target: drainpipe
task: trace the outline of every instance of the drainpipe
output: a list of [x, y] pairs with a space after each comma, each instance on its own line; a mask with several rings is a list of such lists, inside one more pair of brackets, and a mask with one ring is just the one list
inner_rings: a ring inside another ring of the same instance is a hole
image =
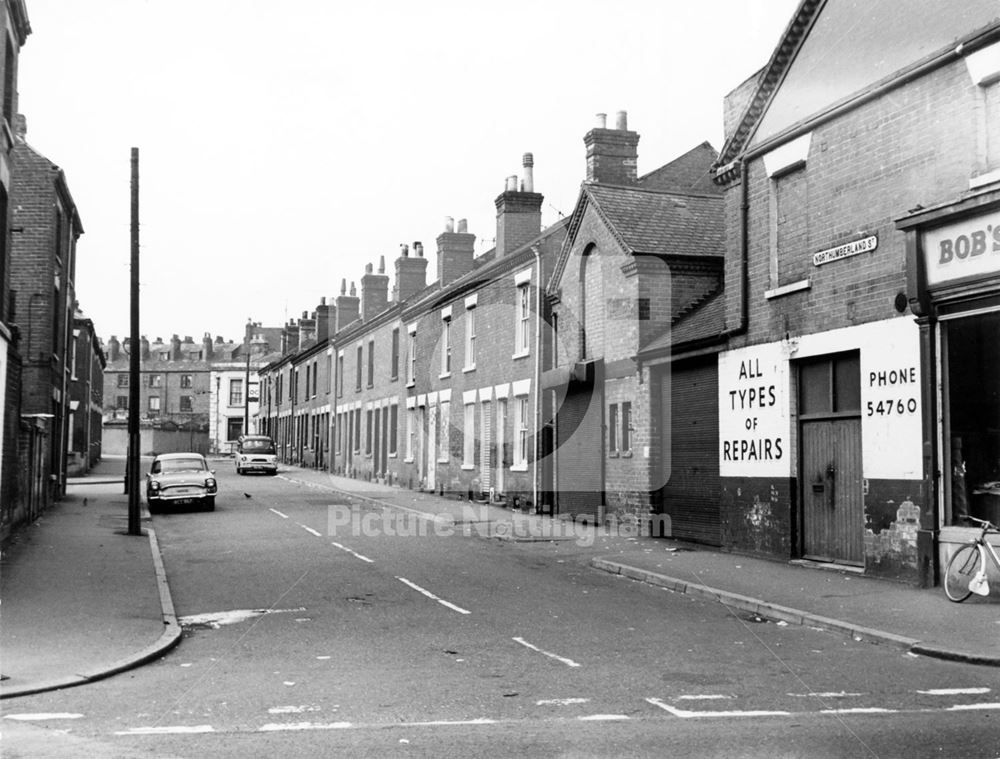
[[539, 512], [538, 494], [539, 490], [539, 477], [538, 462], [541, 445], [540, 425], [541, 409], [540, 371], [541, 363], [541, 322], [542, 300], [542, 276], [541, 255], [536, 245], [532, 246], [536, 267], [536, 316], [534, 370], [534, 447], [532, 485], [532, 503], [536, 513]]

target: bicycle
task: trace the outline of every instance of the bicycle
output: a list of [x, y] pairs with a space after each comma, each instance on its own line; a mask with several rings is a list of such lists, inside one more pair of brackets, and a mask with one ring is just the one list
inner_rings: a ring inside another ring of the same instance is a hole
[[995, 549], [986, 539], [987, 534], [1000, 534], [1000, 528], [988, 521], [972, 517], [965, 517], [967, 520], [978, 523], [982, 528], [980, 535], [974, 540], [958, 548], [949, 560], [944, 578], [944, 589], [947, 596], [952, 602], [962, 602], [974, 593], [978, 595], [988, 596], [990, 592], [986, 572], [987, 566], [986, 559], [988, 555], [996, 567], [1000, 572], [1000, 556]]

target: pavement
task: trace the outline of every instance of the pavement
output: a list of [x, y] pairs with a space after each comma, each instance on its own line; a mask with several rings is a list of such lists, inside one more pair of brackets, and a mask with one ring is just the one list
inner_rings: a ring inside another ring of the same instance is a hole
[[[715, 601], [768, 620], [820, 628], [923, 655], [980, 665], [1000, 666], [1000, 581], [994, 582], [989, 598], [974, 596], [961, 605], [949, 602], [940, 588], [922, 589], [848, 572], [749, 557], [677, 541], [516, 512], [499, 505], [475, 503], [293, 467], [283, 467], [278, 475], [300, 488], [331, 493], [331, 503], [367, 503], [423, 521], [438, 530], [457, 530], [486, 539], [558, 547], [599, 571]], [[143, 505], [140, 536], [128, 535], [128, 498], [123, 492], [124, 459], [107, 457], [86, 476], [69, 480], [66, 496], [31, 525], [21, 528], [3, 552], [0, 572], [0, 700], [93, 682], [159, 658], [182, 639], [154, 529]]]

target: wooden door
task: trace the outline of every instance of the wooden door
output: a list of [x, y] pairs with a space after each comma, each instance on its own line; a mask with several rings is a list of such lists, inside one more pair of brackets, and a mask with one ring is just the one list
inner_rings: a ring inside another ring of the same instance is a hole
[[858, 351], [810, 359], [799, 364], [800, 471], [799, 475], [802, 525], [801, 538], [802, 553], [806, 558], [862, 565], [864, 561], [863, 543], [865, 527], [860, 405], [860, 365]]
[[863, 499], [860, 419], [851, 419], [805, 422], [802, 426], [803, 545], [805, 557], [813, 559], [858, 564], [863, 564], [864, 507]]

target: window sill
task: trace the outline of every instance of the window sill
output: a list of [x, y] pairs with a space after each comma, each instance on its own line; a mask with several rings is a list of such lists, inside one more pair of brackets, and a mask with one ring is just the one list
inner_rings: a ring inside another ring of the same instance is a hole
[[787, 295], [796, 292], [807, 290], [811, 288], [811, 284], [809, 279], [805, 279], [765, 291], [764, 297], [769, 300]]
[[398, 458], [398, 454], [395, 452], [391, 452], [387, 454], [388, 459], [389, 458]]
[[473, 365], [464, 367], [462, 368], [463, 373], [467, 373], [470, 372], [475, 371], [476, 367], [474, 363]]
[[451, 377], [451, 371], [440, 374], [439, 375], [439, 379], [447, 379]]
[[530, 355], [530, 350], [526, 350], [512, 355], [512, 360], [514, 360], [529, 357]]
[[437, 460], [436, 458], [436, 463], [441, 464], [448, 464], [450, 459], [446, 458], [438, 458]]
[[619, 455], [618, 451], [609, 451], [608, 456], [610, 458], [617, 458], [620, 456]]
[[406, 383], [406, 388], [411, 388], [415, 387], [415, 380], [411, 380]]
[[528, 472], [528, 464], [515, 464], [510, 467], [509, 471], [514, 472]]
[[464, 464], [461, 466], [461, 470], [466, 471], [473, 471], [476, 469], [475, 465], [471, 464]]
[[412, 457], [408, 457], [403, 459], [403, 463], [408, 464], [413, 464], [414, 462], [414, 458]]
[[633, 452], [631, 450], [628, 450], [621, 452], [621, 457], [624, 458], [630, 458], [633, 456]]

